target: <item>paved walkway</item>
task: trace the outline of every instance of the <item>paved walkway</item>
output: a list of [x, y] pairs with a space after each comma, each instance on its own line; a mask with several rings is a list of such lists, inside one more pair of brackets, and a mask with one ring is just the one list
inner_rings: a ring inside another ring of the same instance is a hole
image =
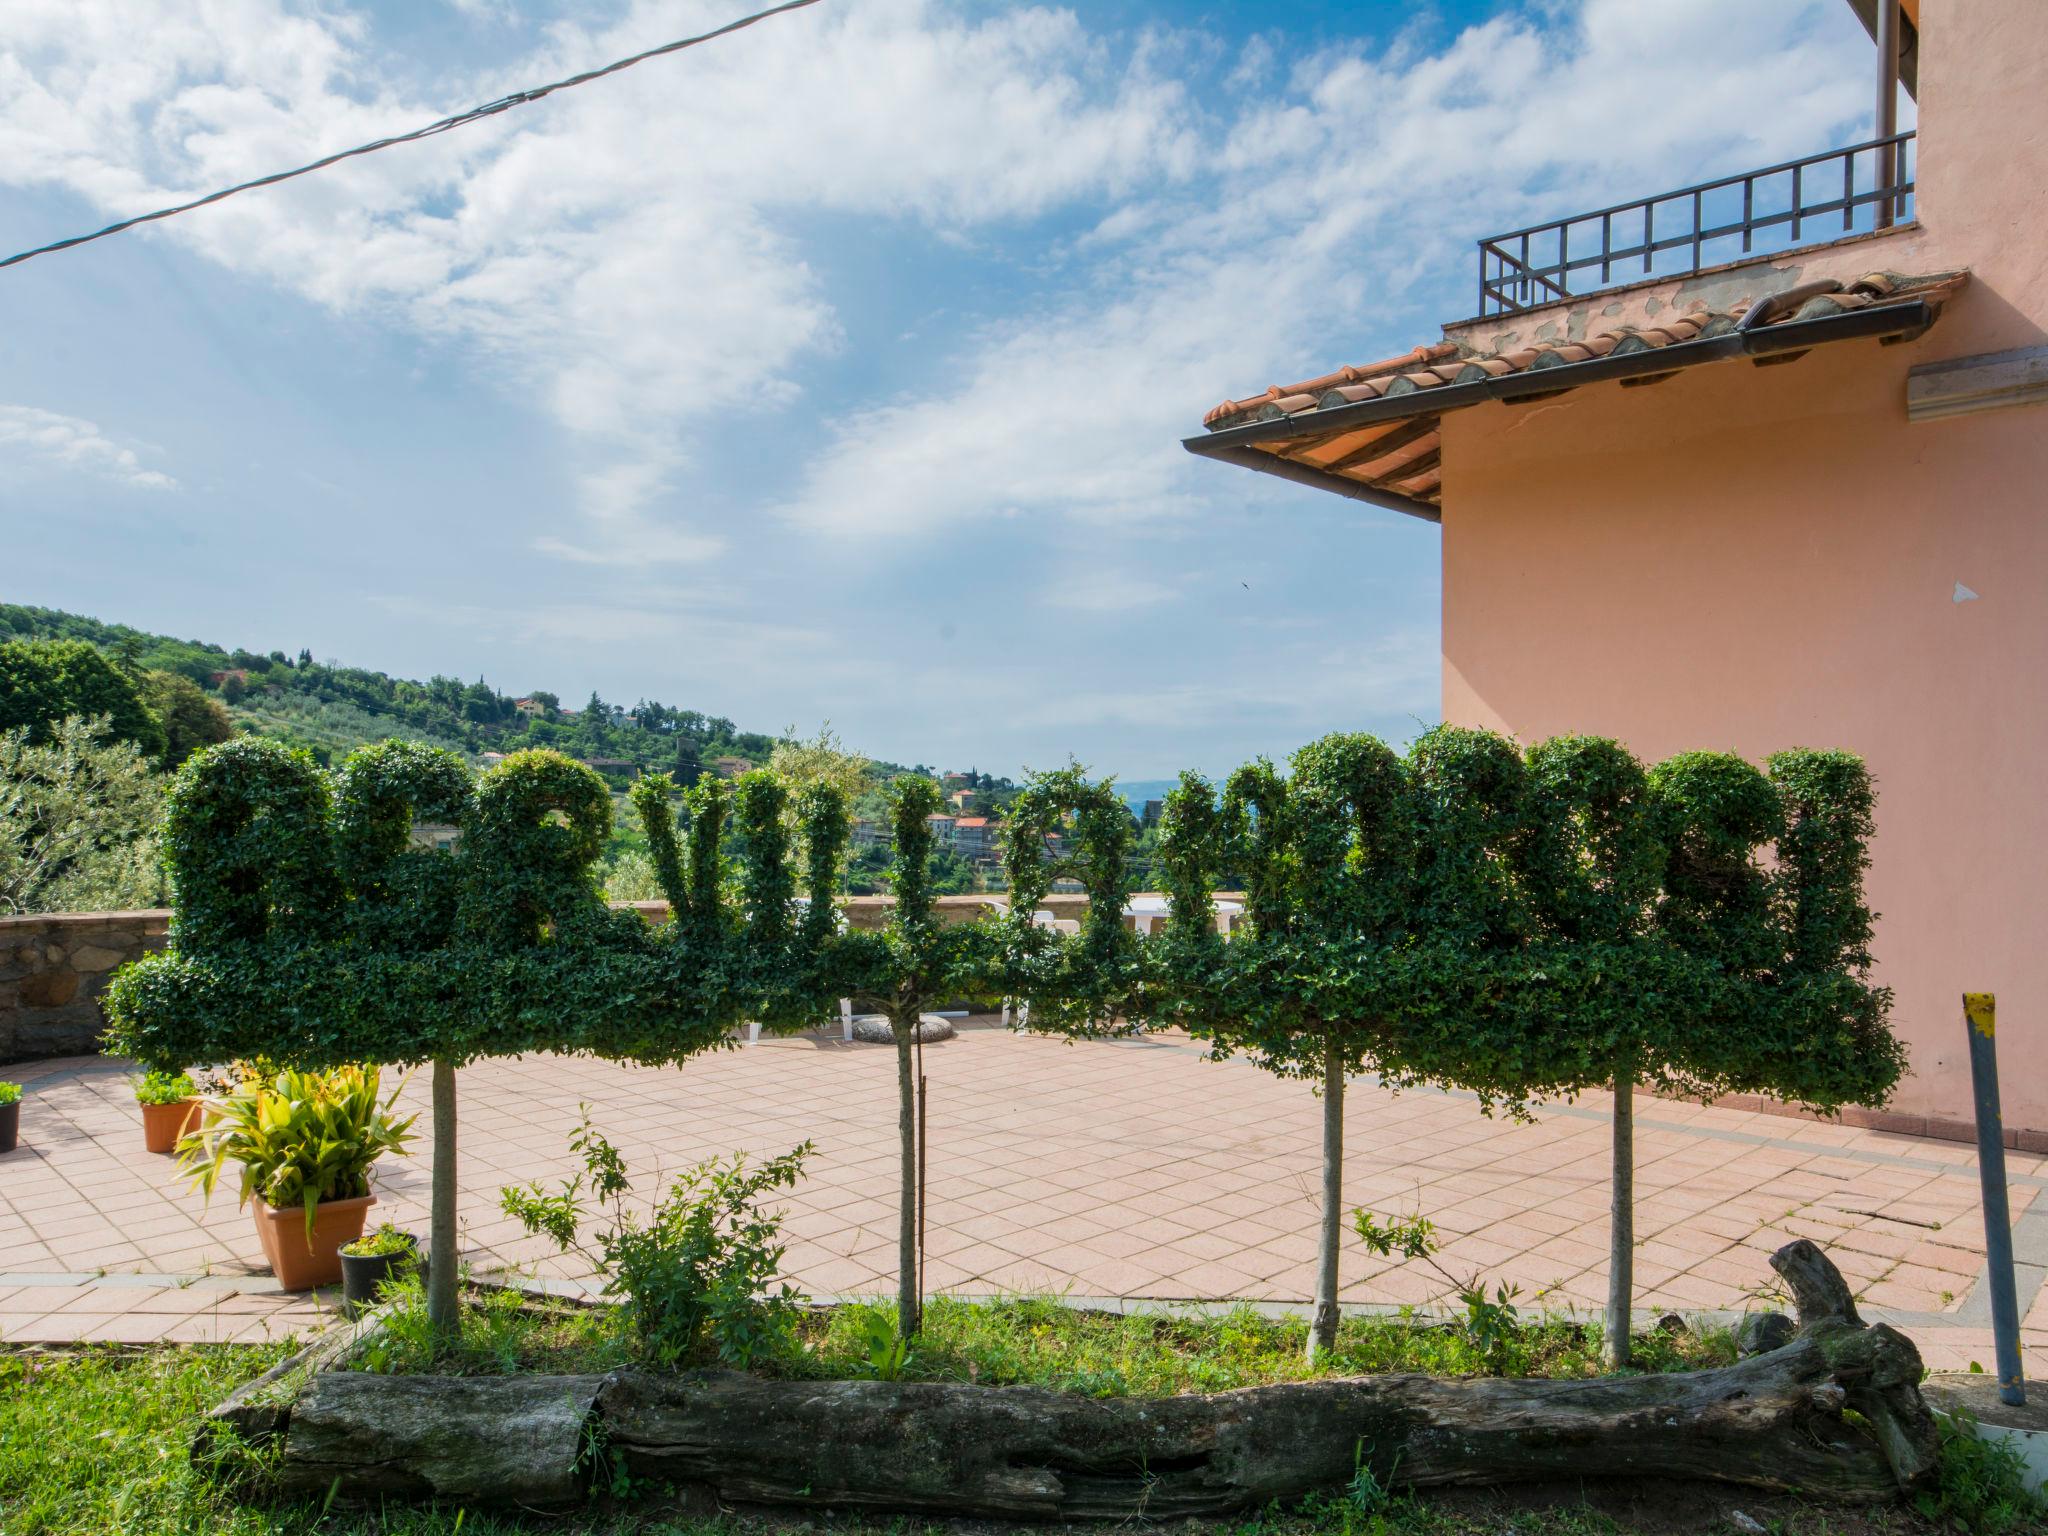
[[[1308, 1087], [1207, 1057], [1183, 1037], [1072, 1045], [976, 1023], [924, 1054], [931, 1086], [928, 1284], [933, 1290], [1062, 1292], [1085, 1298], [1303, 1300], [1312, 1281], [1320, 1106]], [[651, 1194], [655, 1175], [735, 1148], [768, 1155], [813, 1139], [809, 1178], [788, 1198], [789, 1274], [811, 1295], [881, 1294], [893, 1286], [896, 1112], [893, 1050], [808, 1035], [715, 1054], [677, 1070], [541, 1056], [483, 1062], [461, 1073], [463, 1246], [478, 1268], [520, 1267], [564, 1281], [588, 1277], [499, 1212], [499, 1187], [569, 1172], [568, 1134], [584, 1101]], [[1966, 1146], [1759, 1114], [1641, 1098], [1637, 1107], [1639, 1305], [1652, 1312], [1741, 1310], [1775, 1293], [1766, 1255], [1794, 1235], [1818, 1240], [1858, 1289], [1869, 1313], [1907, 1327], [1936, 1369], [1992, 1362], [1973, 1151]], [[171, 1159], [145, 1154], [125, 1064], [85, 1057], [7, 1069], [26, 1083], [21, 1149], [0, 1159], [0, 1339], [241, 1340], [298, 1331], [331, 1317], [329, 1300], [276, 1292], [248, 1217], [225, 1184], [209, 1206], [175, 1177]], [[1595, 1310], [1604, 1295], [1609, 1102], [1600, 1095], [1546, 1108], [1535, 1125], [1484, 1117], [1470, 1097], [1436, 1092], [1391, 1093], [1360, 1082], [1348, 1101], [1347, 1199], [1382, 1212], [1427, 1214], [1446, 1238], [1446, 1266], [1516, 1283], [1540, 1306]], [[2048, 1157], [2010, 1155], [2030, 1371], [2047, 1372]], [[1354, 1247], [1344, 1255], [1344, 1298], [1362, 1304], [1428, 1303], [1444, 1289], [1421, 1265], [1377, 1262]], [[381, 1165], [377, 1214], [424, 1233], [429, 1163], [424, 1135], [415, 1156]], [[425, 1110], [424, 1073], [405, 1089], [408, 1104]]]

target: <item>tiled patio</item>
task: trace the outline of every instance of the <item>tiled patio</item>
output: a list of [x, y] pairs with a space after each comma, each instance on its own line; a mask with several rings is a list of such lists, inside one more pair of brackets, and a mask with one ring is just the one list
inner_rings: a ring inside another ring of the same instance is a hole
[[[928, 1285], [941, 1291], [1061, 1291], [1083, 1298], [1302, 1300], [1311, 1280], [1320, 1106], [1305, 1085], [1278, 1081], [1241, 1063], [1215, 1064], [1183, 1037], [1079, 1045], [1014, 1035], [979, 1020], [924, 1056], [931, 1087]], [[583, 1101], [643, 1179], [732, 1148], [774, 1154], [808, 1138], [817, 1144], [808, 1179], [788, 1200], [789, 1272], [812, 1295], [876, 1293], [892, 1287], [896, 1169], [894, 1052], [810, 1035], [716, 1054], [681, 1069], [632, 1069], [590, 1060], [535, 1057], [480, 1063], [462, 1073], [464, 1249], [478, 1268], [526, 1267], [563, 1280], [585, 1276], [499, 1213], [499, 1187], [568, 1171], [567, 1134]], [[1742, 1310], [1771, 1287], [1767, 1253], [1793, 1235], [1818, 1240], [1858, 1287], [1870, 1313], [1907, 1327], [1937, 1369], [1992, 1360], [1973, 1154], [1969, 1147], [1773, 1116], [1644, 1099], [1638, 1106], [1638, 1302], [1648, 1311]], [[170, 1159], [145, 1154], [124, 1063], [84, 1057], [8, 1069], [27, 1084], [22, 1148], [0, 1160], [0, 1339], [245, 1340], [300, 1330], [331, 1316], [327, 1301], [275, 1291], [248, 1219], [225, 1186], [209, 1207], [175, 1177]], [[1512, 1281], [1543, 1306], [1592, 1309], [1604, 1295], [1608, 1123], [1604, 1098], [1548, 1107], [1537, 1125], [1485, 1117], [1468, 1097], [1432, 1092], [1395, 1095], [1361, 1082], [1349, 1097], [1347, 1191], [1353, 1203], [1431, 1217], [1445, 1236], [1447, 1266]], [[2030, 1370], [2048, 1370], [2048, 1203], [2036, 1212], [2048, 1159], [2015, 1153], [2010, 1160]], [[1421, 1266], [1379, 1264], [1353, 1248], [1345, 1259], [1345, 1299], [1366, 1304], [1428, 1302], [1443, 1289]], [[378, 1214], [424, 1232], [429, 1160], [424, 1136], [416, 1156], [382, 1166]], [[425, 1109], [424, 1075], [406, 1088], [408, 1102]]]

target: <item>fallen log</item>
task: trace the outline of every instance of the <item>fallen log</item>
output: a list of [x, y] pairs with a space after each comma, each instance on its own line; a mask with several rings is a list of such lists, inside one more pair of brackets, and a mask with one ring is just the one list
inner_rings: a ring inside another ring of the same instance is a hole
[[1797, 1242], [1772, 1258], [1798, 1298], [1800, 1330], [1784, 1347], [1717, 1370], [1584, 1381], [1390, 1376], [1279, 1385], [1164, 1399], [1091, 1399], [1033, 1388], [879, 1381], [777, 1381], [719, 1371], [542, 1379], [320, 1376], [292, 1414], [284, 1458], [288, 1483], [357, 1497], [393, 1493], [560, 1503], [575, 1497], [586, 1410], [607, 1450], [632, 1475], [719, 1502], [862, 1508], [965, 1517], [1079, 1520], [1219, 1516], [1346, 1487], [1363, 1466], [1384, 1485], [1413, 1487], [1613, 1476], [1704, 1479], [1838, 1500], [1886, 1499], [1918, 1483], [1933, 1468], [1939, 1435], [1918, 1390], [1921, 1362], [1911, 1341], [1887, 1326], [1864, 1327], [1840, 1275], [1813, 1244]]
[[292, 1409], [278, 1481], [283, 1491], [326, 1495], [332, 1490], [352, 1501], [393, 1497], [544, 1506], [572, 1503], [584, 1495], [584, 1455], [591, 1408], [603, 1378], [590, 1376], [439, 1377], [335, 1371], [317, 1376]]

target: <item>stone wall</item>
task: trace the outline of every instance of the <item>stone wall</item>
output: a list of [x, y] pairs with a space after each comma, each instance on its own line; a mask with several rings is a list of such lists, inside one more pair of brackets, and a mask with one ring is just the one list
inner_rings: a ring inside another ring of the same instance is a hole
[[165, 946], [170, 913], [162, 910], [0, 918], [0, 1063], [96, 1052], [105, 1021], [98, 998], [112, 972], [122, 964]]

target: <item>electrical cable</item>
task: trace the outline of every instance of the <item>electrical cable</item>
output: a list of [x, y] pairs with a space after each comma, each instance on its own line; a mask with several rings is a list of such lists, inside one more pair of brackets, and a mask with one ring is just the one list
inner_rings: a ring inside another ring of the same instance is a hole
[[0, 269], [40, 256], [80, 246], [135, 227], [199, 209], [238, 194], [300, 177], [348, 159], [431, 137], [542, 99], [556, 92], [583, 85], [657, 57], [678, 52], [747, 28], [777, 15], [818, 4], [821, 0], [789, 0], [697, 35], [670, 42], [559, 81], [516, 92], [423, 127], [330, 154], [305, 165], [235, 185], [179, 205], [128, 218], [91, 233], [64, 239], [0, 259]]

